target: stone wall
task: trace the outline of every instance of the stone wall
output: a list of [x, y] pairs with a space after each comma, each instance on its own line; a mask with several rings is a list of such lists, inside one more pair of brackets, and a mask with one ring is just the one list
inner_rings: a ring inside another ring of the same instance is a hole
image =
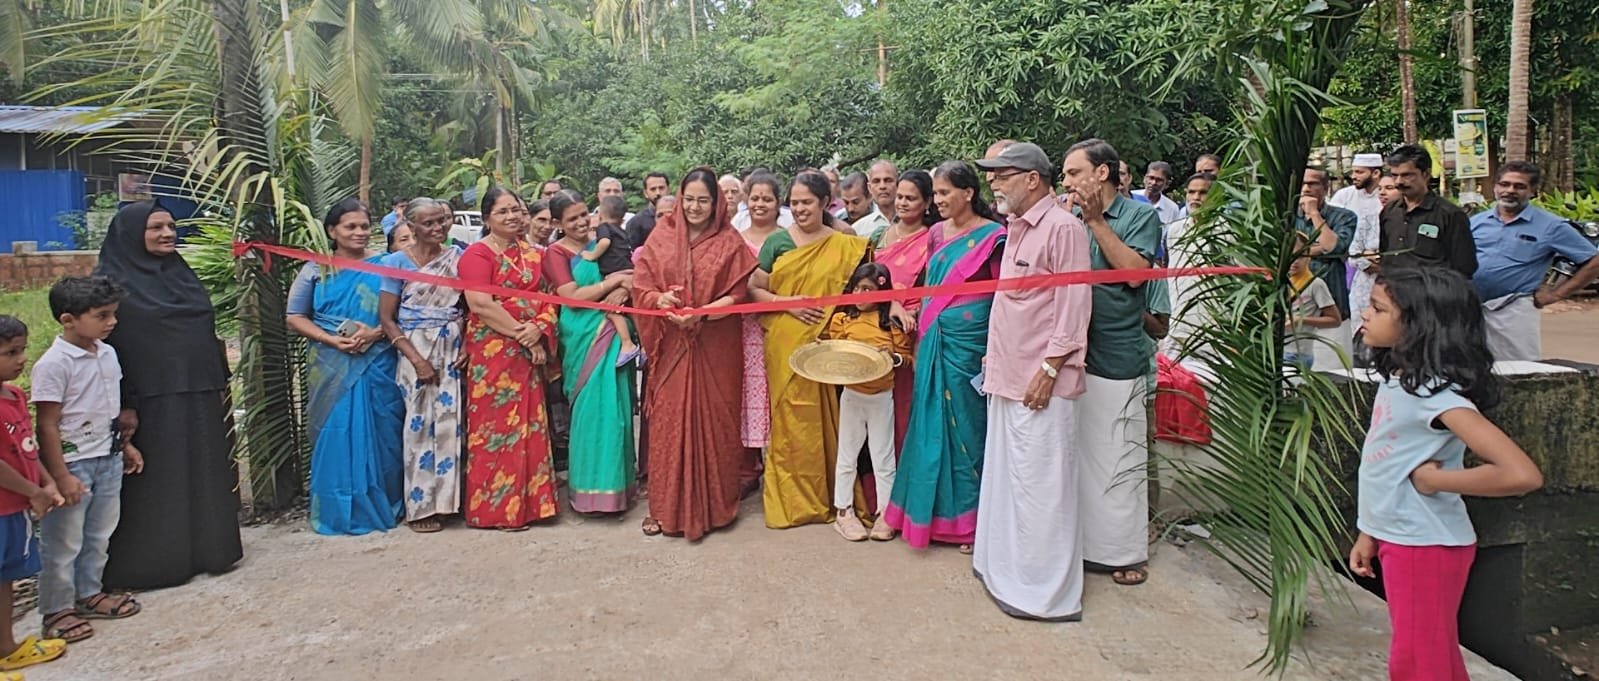
[[20, 254], [0, 254], [0, 290], [13, 291], [48, 286], [63, 276], [74, 275], [80, 276], [90, 274], [97, 264], [98, 253], [93, 251], [58, 251]]

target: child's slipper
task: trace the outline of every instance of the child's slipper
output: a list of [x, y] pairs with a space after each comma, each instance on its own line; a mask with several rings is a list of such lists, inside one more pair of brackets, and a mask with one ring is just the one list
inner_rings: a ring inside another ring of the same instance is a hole
[[636, 346], [631, 350], [620, 354], [615, 363], [616, 368], [625, 367], [636, 361], [642, 362], [642, 350]]
[[0, 672], [8, 672], [52, 661], [65, 654], [67, 647], [67, 643], [59, 639], [40, 639], [34, 636], [28, 636], [19, 644], [18, 648], [9, 655], [0, 659]]

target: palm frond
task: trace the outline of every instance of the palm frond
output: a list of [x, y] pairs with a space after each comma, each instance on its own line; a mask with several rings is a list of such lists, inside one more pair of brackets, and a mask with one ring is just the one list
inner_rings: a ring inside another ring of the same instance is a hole
[[1284, 326], [1292, 302], [1286, 276], [1294, 254], [1294, 215], [1301, 174], [1314, 141], [1321, 108], [1330, 102], [1325, 89], [1343, 60], [1365, 0], [1316, 1], [1256, 0], [1232, 4], [1223, 17], [1207, 17], [1208, 25], [1226, 28], [1174, 49], [1187, 68], [1200, 68], [1206, 57], [1214, 58], [1240, 87], [1239, 139], [1225, 154], [1224, 173], [1198, 217], [1199, 225], [1176, 244], [1202, 264], [1259, 266], [1276, 274], [1270, 278], [1204, 278], [1173, 317], [1205, 320], [1188, 339], [1184, 354], [1205, 364], [1211, 373], [1208, 399], [1213, 439], [1198, 460], [1168, 461], [1185, 504], [1209, 511], [1210, 549], [1271, 598], [1266, 649], [1256, 663], [1272, 674], [1284, 672], [1306, 625], [1311, 585], [1328, 594], [1345, 597], [1344, 584], [1327, 569], [1345, 532], [1338, 500], [1346, 496], [1332, 453], [1355, 442], [1356, 409], [1347, 396], [1324, 376], [1283, 368]]

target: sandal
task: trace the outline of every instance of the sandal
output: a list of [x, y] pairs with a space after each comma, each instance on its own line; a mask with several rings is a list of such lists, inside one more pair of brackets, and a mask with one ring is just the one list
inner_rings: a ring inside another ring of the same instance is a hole
[[507, 533], [518, 533], [527, 531], [531, 529], [531, 525], [523, 525], [521, 526], [514, 526], [497, 528], [499, 531]]
[[17, 649], [0, 660], [0, 672], [7, 672], [22, 669], [27, 667], [52, 661], [65, 654], [67, 647], [67, 642], [59, 639], [42, 639], [32, 636], [28, 636], [19, 645]]
[[1148, 579], [1148, 564], [1142, 564], [1137, 566], [1119, 569], [1112, 572], [1111, 577], [1116, 584], [1124, 586], [1135, 586], [1144, 584]]
[[45, 639], [59, 639], [71, 643], [76, 643], [92, 637], [95, 633], [92, 624], [80, 617], [72, 610], [65, 610], [46, 616], [43, 620], [42, 634]]
[[[78, 601], [76, 614], [82, 619], [93, 620], [101, 619], [108, 620], [122, 619], [133, 616], [142, 611], [142, 607], [131, 595], [126, 593], [113, 595], [102, 592], [89, 598]], [[112, 602], [110, 610], [105, 610], [100, 607], [108, 601]]]
[[651, 517], [645, 517], [641, 528], [644, 535], [651, 537], [661, 535], [663, 531], [661, 526], [657, 520]]
[[961, 544], [958, 549], [960, 554], [967, 555], [973, 555], [973, 546], [970, 544]]
[[443, 528], [443, 524], [441, 520], [436, 517], [428, 517], [407, 523], [407, 527], [414, 532], [423, 534], [440, 532]]

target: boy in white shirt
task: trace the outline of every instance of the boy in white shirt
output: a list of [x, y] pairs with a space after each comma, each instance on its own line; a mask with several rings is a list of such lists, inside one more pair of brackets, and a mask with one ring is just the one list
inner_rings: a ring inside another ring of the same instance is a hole
[[122, 477], [143, 470], [142, 454], [129, 443], [132, 433], [121, 407], [121, 369], [115, 350], [102, 341], [114, 330], [121, 291], [108, 277], [63, 277], [49, 292], [50, 309], [62, 326], [62, 333], [35, 364], [31, 374], [32, 399], [37, 413], [37, 431], [43, 464], [66, 504], [40, 521], [41, 542], [40, 605], [45, 632], [73, 643], [94, 635], [90, 619], [121, 619], [138, 613], [141, 606], [128, 595], [108, 595], [101, 590], [109, 540], [119, 521]]

